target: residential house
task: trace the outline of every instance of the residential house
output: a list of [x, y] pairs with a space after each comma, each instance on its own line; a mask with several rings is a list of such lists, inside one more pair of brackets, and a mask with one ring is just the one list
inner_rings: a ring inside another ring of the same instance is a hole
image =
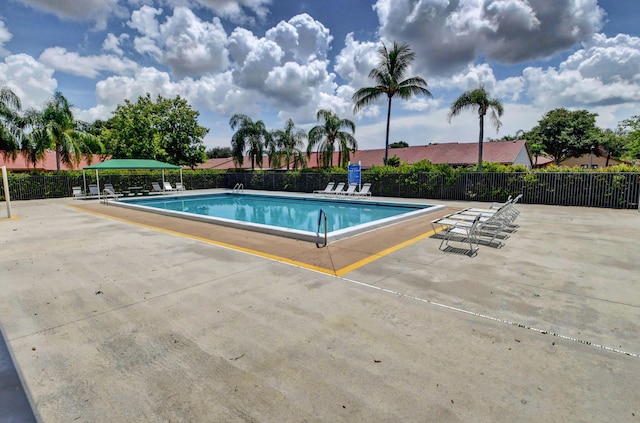
[[[402, 162], [412, 164], [427, 159], [434, 164], [448, 164], [454, 166], [471, 166], [477, 164], [478, 154], [478, 143], [433, 143], [422, 146], [413, 146], [401, 148], [394, 148], [389, 150], [389, 157], [397, 156]], [[532, 168], [532, 159], [527, 149], [525, 140], [489, 142], [483, 143], [483, 161], [503, 164], [507, 165], [520, 164], [528, 168]], [[385, 149], [375, 149], [371, 150], [359, 150], [349, 155], [352, 163], [360, 162], [363, 169], [367, 169], [373, 166], [383, 166]], [[236, 168], [232, 158], [215, 158], [197, 166], [198, 169], [219, 169], [223, 170]], [[318, 153], [312, 153], [307, 162], [307, 168], [316, 168], [320, 167], [319, 157]], [[245, 157], [242, 168], [250, 170], [250, 159]], [[268, 161], [265, 156], [262, 169], [268, 169]], [[338, 164], [338, 155], [336, 151], [333, 158], [333, 163]]]
[[[47, 151], [44, 158], [36, 163], [35, 165], [24, 157], [25, 156], [19, 153], [15, 160], [4, 156], [0, 151], [0, 166], [6, 166], [7, 170], [17, 172], [40, 171], [57, 171], [56, 160], [56, 156], [54, 151]], [[102, 158], [98, 155], [94, 155], [90, 163], [84, 156], [81, 160], [79, 164], [73, 164], [69, 166], [64, 163], [61, 163], [61, 170], [81, 170], [90, 164], [100, 162]]]

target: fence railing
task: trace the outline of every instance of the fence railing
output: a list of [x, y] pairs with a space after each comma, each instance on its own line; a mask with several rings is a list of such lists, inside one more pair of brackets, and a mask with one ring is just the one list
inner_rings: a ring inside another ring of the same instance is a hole
[[[483, 201], [503, 201], [510, 195], [523, 194], [522, 203], [628, 209], [637, 209], [640, 195], [640, 173], [606, 173], [602, 172], [558, 173], [535, 172], [509, 173], [456, 173], [449, 176], [436, 173], [386, 174], [382, 176], [364, 172], [361, 181], [373, 184], [371, 190], [374, 195], [388, 197], [423, 198], [442, 200]], [[189, 172], [182, 176], [186, 189], [229, 188], [241, 183], [245, 189], [298, 192], [311, 192], [326, 186], [329, 181], [347, 182], [347, 173], [256, 172], [252, 173], [229, 173]], [[71, 196], [73, 186], [85, 186], [96, 181], [94, 175], [49, 175], [9, 174], [9, 187], [12, 200], [22, 200], [67, 197]], [[100, 175], [100, 185], [111, 183], [118, 190], [125, 190], [130, 186], [151, 186], [151, 182], [157, 181], [157, 175], [136, 173], [130, 174], [124, 173]], [[167, 179], [174, 184], [179, 181], [179, 174], [168, 174]], [[2, 184], [0, 184], [0, 198], [4, 199]]]

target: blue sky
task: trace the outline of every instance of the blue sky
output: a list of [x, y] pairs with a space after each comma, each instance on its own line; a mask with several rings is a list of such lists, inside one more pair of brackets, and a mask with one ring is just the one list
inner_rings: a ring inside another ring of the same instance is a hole
[[211, 129], [205, 140], [207, 147], [230, 145], [229, 117], [238, 112], [263, 120], [270, 129], [280, 129], [289, 117], [303, 130], [315, 125], [315, 111], [326, 107], [355, 122], [359, 149], [384, 148], [385, 100], [354, 115], [350, 98], [355, 90], [372, 84], [366, 75], [377, 63], [376, 50], [382, 43], [408, 43], [417, 55], [409, 75], [424, 77], [433, 96], [405, 101], [393, 99], [391, 141], [405, 141], [414, 146], [435, 142], [477, 142], [478, 123], [474, 113], [468, 112], [448, 122], [446, 114], [453, 100], [464, 91], [482, 84], [506, 106], [499, 134], [489, 127], [485, 137], [495, 138], [533, 127], [546, 111], [559, 107], [597, 112], [599, 126], [614, 129], [619, 121], [640, 113], [640, 31], [637, 24], [640, 6], [638, 0], [376, 0], [306, 0], [302, 1], [264, 0], [3, 0], [0, 4], [0, 83], [11, 87], [22, 99], [24, 108], [39, 107], [58, 89], [74, 104], [76, 117], [83, 120], [108, 119], [117, 105], [145, 94], [185, 97], [200, 114], [200, 124]]

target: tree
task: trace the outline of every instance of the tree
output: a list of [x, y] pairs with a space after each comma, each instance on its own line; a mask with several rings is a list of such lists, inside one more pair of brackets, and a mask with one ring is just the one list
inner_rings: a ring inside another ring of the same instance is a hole
[[57, 171], [61, 169], [61, 162], [69, 165], [78, 164], [84, 155], [90, 163], [94, 153], [102, 153], [103, 147], [97, 137], [90, 133], [88, 124], [74, 119], [71, 104], [58, 90], [50, 100], [45, 104], [44, 109], [40, 111], [32, 109], [26, 113], [25, 120], [26, 124], [32, 128], [31, 132], [24, 137], [22, 148], [25, 153], [34, 164], [43, 158], [47, 150], [55, 150]]
[[545, 153], [552, 157], [557, 165], [569, 157], [577, 157], [590, 152], [597, 142], [597, 130], [595, 123], [596, 114], [584, 110], [570, 111], [562, 107], [548, 112], [529, 133], [529, 140], [533, 143], [541, 144]]
[[214, 147], [206, 151], [206, 155], [208, 159], [217, 158], [225, 158], [232, 157], [232, 152], [230, 147]]
[[135, 103], [125, 99], [125, 105], [118, 105], [111, 118], [101, 132], [100, 138], [104, 140], [108, 153], [115, 158], [127, 158], [150, 159], [171, 163], [177, 165], [185, 165], [193, 167], [206, 159], [203, 139], [209, 130], [199, 125], [197, 121], [199, 113], [191, 108], [186, 101], [179, 96], [171, 99], [158, 95], [154, 103], [149, 93], [144, 96], [140, 96]]
[[480, 172], [482, 169], [483, 147], [484, 129], [484, 118], [490, 111], [490, 119], [498, 131], [502, 123], [499, 119], [502, 115], [504, 111], [502, 103], [497, 99], [490, 97], [483, 85], [475, 89], [464, 92], [461, 96], [456, 99], [451, 106], [448, 116], [449, 124], [453, 117], [458, 115], [465, 110], [472, 109], [477, 109], [479, 120], [478, 164], [477, 167]]
[[392, 98], [396, 95], [402, 99], [407, 100], [414, 95], [425, 95], [431, 98], [432, 94], [428, 91], [426, 81], [420, 77], [411, 77], [403, 80], [415, 55], [407, 44], [398, 45], [395, 41], [391, 50], [387, 50], [386, 46], [383, 42], [378, 51], [379, 65], [370, 71], [368, 77], [376, 82], [377, 86], [361, 88], [351, 98], [355, 103], [354, 114], [366, 106], [376, 101], [383, 95], [387, 95], [387, 115], [384, 164], [386, 165], [388, 158], [390, 125]]
[[0, 150], [6, 159], [7, 156], [15, 159], [20, 148], [21, 129], [19, 124], [21, 104], [20, 98], [9, 88], [5, 86], [0, 86]]
[[617, 132], [624, 138], [626, 147], [622, 157], [629, 159], [636, 160], [640, 159], [640, 115], [635, 115], [618, 123]]
[[347, 119], [342, 119], [331, 110], [322, 109], [317, 112], [316, 117], [318, 121], [323, 121], [323, 124], [313, 127], [309, 132], [308, 137], [307, 156], [310, 156], [313, 148], [317, 146], [317, 152], [322, 156], [322, 167], [333, 166], [333, 154], [335, 150], [335, 143], [338, 142], [338, 146], [339, 156], [338, 161], [340, 166], [346, 167], [350, 158], [349, 150], [355, 152], [357, 149], [357, 141], [353, 135], [355, 132], [355, 124], [351, 121]]
[[271, 135], [262, 120], [253, 121], [247, 116], [243, 114], [234, 114], [230, 120], [230, 125], [232, 130], [237, 130], [232, 137], [231, 143], [234, 161], [240, 165], [243, 164], [244, 155], [246, 149], [251, 159], [251, 169], [254, 170], [256, 161], [259, 166], [262, 166], [262, 162], [264, 147], [271, 142]]
[[404, 148], [409, 147], [409, 144], [407, 142], [403, 141], [399, 141], [397, 142], [391, 143], [389, 146], [389, 148], [393, 149], [394, 148]]
[[292, 119], [287, 119], [284, 130], [278, 130], [273, 133], [273, 138], [277, 150], [276, 159], [278, 168], [280, 165], [280, 158], [285, 159], [287, 169], [288, 171], [292, 162], [294, 169], [305, 166], [306, 162], [303, 151], [304, 147], [304, 141], [307, 136], [303, 130], [295, 128], [295, 125]]

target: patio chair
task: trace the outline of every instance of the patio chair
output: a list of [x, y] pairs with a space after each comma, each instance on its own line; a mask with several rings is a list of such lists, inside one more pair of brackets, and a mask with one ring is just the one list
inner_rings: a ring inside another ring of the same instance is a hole
[[356, 197], [372, 196], [370, 195], [372, 195], [370, 191], [371, 185], [371, 183], [365, 183], [361, 188], [361, 189], [353, 194], [352, 195]]
[[351, 185], [350, 183], [346, 190], [336, 193], [339, 195], [348, 196], [354, 195], [357, 192], [358, 184], [352, 183]]
[[89, 187], [89, 196], [94, 196], [98, 197], [100, 193], [99, 192], [99, 188], [97, 184], [90, 184]]
[[178, 191], [186, 191], [186, 189], [183, 185], [182, 183], [178, 182], [176, 182], [176, 187], [174, 188]]
[[458, 251], [458, 249], [450, 245], [450, 242], [461, 242], [469, 244], [469, 250], [463, 250], [471, 257], [475, 256], [479, 248], [479, 239], [478, 241], [479, 229], [481, 226], [480, 217], [477, 215], [471, 224], [461, 221], [460, 222], [449, 226], [444, 232], [439, 249], [442, 251]]
[[332, 191], [328, 192], [327, 193], [327, 194], [332, 195], [341, 195], [342, 191], [343, 192], [345, 184], [344, 182], [339, 182]]
[[167, 191], [173, 191], [175, 190], [170, 183], [171, 182], [165, 181], [164, 184], [164, 190]]
[[154, 193], [158, 193], [162, 194], [165, 193], [165, 192], [158, 182], [152, 182], [152, 191], [150, 191]]
[[434, 232], [438, 232], [436, 226], [439, 225], [444, 228], [438, 237], [446, 236], [448, 230], [452, 228], [469, 228], [476, 223], [475, 234], [476, 240], [484, 245], [500, 248], [504, 245], [501, 240], [509, 238], [509, 232], [514, 232], [509, 227], [508, 220], [500, 212], [489, 216], [478, 215], [467, 215], [461, 212], [451, 214], [435, 220], [431, 222]]
[[325, 188], [321, 190], [314, 190], [313, 193], [314, 195], [329, 194], [332, 192], [336, 184], [334, 183], [336, 182], [329, 182]]
[[112, 194], [120, 197], [121, 193], [116, 191], [113, 185], [109, 183], [105, 183], [103, 189], [104, 190], [109, 190], [111, 195]]
[[72, 187], [72, 195], [73, 199], [83, 198], [86, 196], [84, 192], [80, 186], [76, 186]]

